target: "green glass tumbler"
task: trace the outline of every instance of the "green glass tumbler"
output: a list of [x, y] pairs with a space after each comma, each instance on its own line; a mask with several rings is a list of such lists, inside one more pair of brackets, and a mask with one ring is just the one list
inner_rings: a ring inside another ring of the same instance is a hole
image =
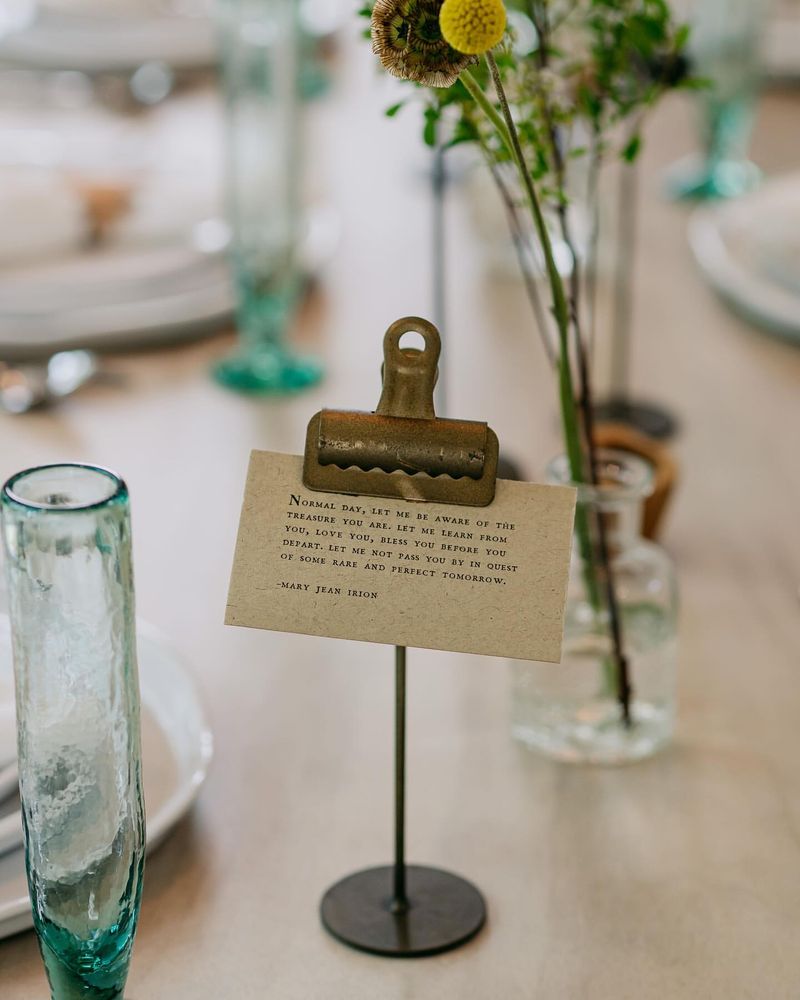
[[123, 994], [138, 917], [144, 865], [145, 829], [141, 774], [140, 726], [129, 500], [125, 482], [108, 470], [88, 465], [68, 464], [39, 467], [18, 473], [6, 482], [0, 498], [16, 688], [19, 773], [28, 882], [35, 928], [54, 1000], [119, 1000]]
[[762, 172], [747, 157], [761, 75], [760, 55], [762, 30], [770, 0], [695, 0], [690, 19], [692, 30], [689, 45], [689, 55], [694, 71], [705, 83], [697, 93], [702, 149], [701, 155], [678, 163], [669, 171], [669, 182], [672, 194], [677, 198], [699, 200], [737, 197], [758, 186]]
[[298, 356], [289, 345], [286, 336], [304, 285], [297, 259], [303, 224], [300, 205], [301, 145], [300, 141], [299, 38], [296, 0], [217, 0], [225, 113], [226, 210], [231, 231], [230, 255], [237, 298], [237, 321], [240, 337], [238, 351], [215, 366], [215, 378], [229, 388], [254, 394], [282, 394], [299, 390], [318, 381], [323, 371], [316, 360]]

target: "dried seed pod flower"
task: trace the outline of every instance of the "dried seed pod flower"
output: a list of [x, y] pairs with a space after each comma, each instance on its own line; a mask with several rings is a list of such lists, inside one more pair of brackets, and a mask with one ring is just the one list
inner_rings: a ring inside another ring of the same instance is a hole
[[455, 50], [442, 36], [439, 17], [442, 5], [441, 0], [377, 0], [372, 13], [372, 47], [385, 69], [394, 76], [432, 87], [449, 87], [456, 81], [461, 72], [476, 60], [472, 56]]

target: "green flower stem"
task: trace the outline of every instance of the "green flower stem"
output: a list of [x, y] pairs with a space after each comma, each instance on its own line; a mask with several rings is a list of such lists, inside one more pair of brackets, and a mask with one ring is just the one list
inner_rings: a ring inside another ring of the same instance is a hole
[[[536, 229], [542, 248], [553, 298], [553, 311], [558, 329], [559, 343], [558, 374], [560, 408], [571, 477], [574, 482], [587, 482], [569, 354], [569, 311], [563, 282], [555, 261], [549, 232], [530, 173], [527, 167], [496, 63], [491, 53], [487, 53], [486, 58], [503, 113], [502, 119], [469, 69], [463, 73], [461, 79], [476, 102], [495, 126], [515, 164], [528, 199]], [[580, 503], [576, 509], [575, 523], [587, 590], [592, 607], [599, 613], [601, 606], [600, 593], [594, 565], [590, 528], [586, 509]]]
[[[557, 323], [559, 342], [558, 372], [559, 396], [566, 450], [573, 483], [588, 482], [580, 436], [577, 407], [569, 355], [569, 339], [570, 317], [564, 284], [555, 262], [550, 235], [532, 179], [527, 166], [496, 63], [490, 52], [486, 57], [503, 113], [502, 118], [485, 94], [471, 70], [463, 71], [461, 79], [470, 94], [494, 126], [514, 162], [525, 190], [544, 256], [553, 299], [553, 312]], [[600, 616], [602, 604], [587, 509], [580, 503], [576, 506], [575, 527], [587, 596], [596, 615]], [[605, 685], [610, 692], [617, 692], [619, 679], [616, 665], [611, 658], [604, 658]]]
[[[542, 248], [553, 299], [553, 311], [559, 334], [559, 358], [558, 362], [559, 392], [566, 447], [572, 479], [576, 482], [586, 482], [577, 414], [577, 409], [569, 355], [569, 311], [564, 285], [556, 264], [549, 232], [533, 182], [525, 161], [519, 138], [502, 84], [497, 65], [492, 54], [487, 52], [486, 58], [499, 99], [504, 121], [500, 134], [512, 157], [527, 196], [537, 234]], [[482, 97], [492, 109], [494, 122], [497, 112], [479, 88]]]
[[468, 68], [462, 74], [460, 79], [476, 103], [495, 127], [509, 153], [513, 158], [512, 140], [505, 122], [483, 90], [473, 71]]

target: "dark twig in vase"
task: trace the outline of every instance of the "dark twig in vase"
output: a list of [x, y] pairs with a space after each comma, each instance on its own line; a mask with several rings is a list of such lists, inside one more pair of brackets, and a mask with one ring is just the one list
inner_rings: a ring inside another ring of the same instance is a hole
[[600, 230], [599, 223], [599, 204], [598, 191], [600, 168], [602, 157], [598, 135], [594, 132], [592, 138], [586, 189], [588, 212], [591, 219], [585, 270], [585, 295], [589, 319], [588, 346], [590, 356], [594, 357], [597, 338], [599, 243]]
[[[632, 724], [630, 706], [632, 691], [628, 661], [624, 651], [621, 619], [610, 555], [604, 514], [598, 502], [595, 514], [599, 560], [603, 573], [616, 672], [617, 695], [624, 724], [629, 728]], [[596, 446], [594, 436], [594, 419], [593, 400], [585, 346], [578, 340], [578, 362], [581, 390], [580, 405], [589, 459], [591, 482], [596, 489], [600, 487]]]
[[631, 333], [632, 327], [632, 284], [631, 279], [637, 230], [638, 184], [638, 173], [637, 160], [630, 163], [622, 162], [619, 167], [617, 257], [615, 264], [612, 331], [611, 382], [611, 399], [628, 401]]

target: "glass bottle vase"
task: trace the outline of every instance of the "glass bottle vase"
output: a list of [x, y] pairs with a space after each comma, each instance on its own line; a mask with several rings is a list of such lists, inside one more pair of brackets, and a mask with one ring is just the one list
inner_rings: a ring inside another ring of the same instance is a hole
[[122, 479], [102, 468], [72, 464], [36, 468], [14, 475], [3, 488], [1, 505], [17, 704], [19, 774], [28, 882], [35, 927], [54, 1000], [116, 1000], [122, 998], [138, 916], [144, 864], [145, 830], [141, 777], [140, 726], [128, 492]]
[[[676, 711], [677, 586], [673, 565], [663, 549], [641, 536], [642, 503], [653, 487], [649, 463], [631, 454], [608, 449], [599, 452], [599, 487], [578, 484], [577, 526], [583, 518], [584, 538], [577, 530], [573, 550], [566, 609], [562, 661], [560, 665], [520, 661], [512, 663], [512, 733], [518, 740], [559, 760], [581, 763], [617, 764], [649, 757], [667, 744], [673, 735]], [[632, 694], [630, 704], [630, 724], [626, 724], [619, 699], [619, 680], [611, 633], [611, 620], [597, 544], [597, 519], [603, 519]], [[570, 483], [568, 461], [562, 455], [548, 467], [549, 482]]]
[[289, 393], [317, 382], [323, 372], [316, 360], [297, 356], [287, 342], [287, 332], [303, 287], [297, 259], [302, 227], [300, 200], [301, 167], [298, 16], [296, 0], [217, 0], [225, 122], [226, 176], [226, 211], [231, 230], [230, 255], [237, 301], [238, 349], [215, 367], [215, 378], [227, 387], [252, 394]]

